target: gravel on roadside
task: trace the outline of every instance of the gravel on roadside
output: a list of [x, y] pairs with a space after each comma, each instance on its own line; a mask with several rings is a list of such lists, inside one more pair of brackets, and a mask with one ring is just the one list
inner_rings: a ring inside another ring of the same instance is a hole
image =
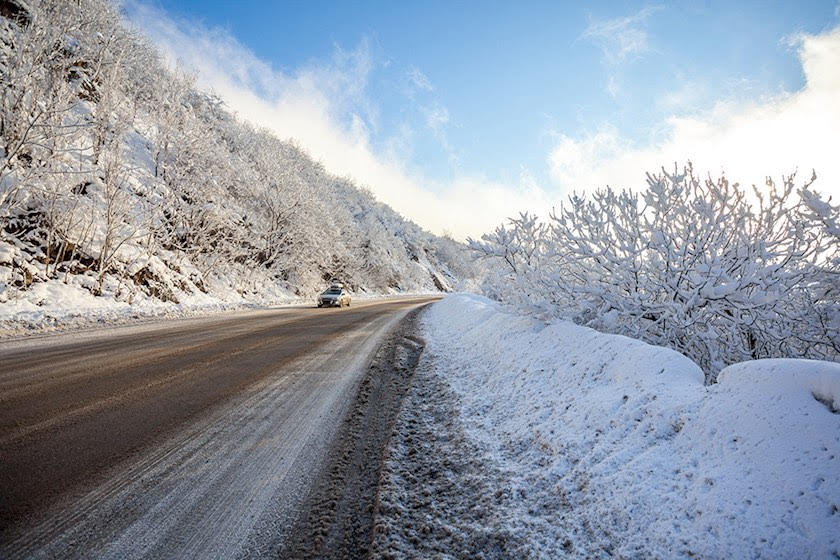
[[447, 382], [424, 356], [416, 371], [395, 427], [382, 470], [378, 494], [372, 557], [387, 559], [522, 559], [531, 557], [528, 543], [507, 525], [502, 504], [512, 499], [510, 485], [503, 473], [493, 467], [477, 444], [466, 436], [458, 411], [458, 400]]

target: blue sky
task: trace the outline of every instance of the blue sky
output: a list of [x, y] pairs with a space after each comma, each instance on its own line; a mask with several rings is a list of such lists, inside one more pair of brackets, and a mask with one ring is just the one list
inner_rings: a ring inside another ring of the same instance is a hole
[[[170, 59], [198, 72], [200, 85], [218, 91], [242, 117], [272, 128], [282, 137], [292, 136], [335, 173], [352, 176], [398, 210], [435, 231], [476, 236], [521, 209], [546, 213], [572, 190], [605, 185], [640, 187], [648, 169], [692, 159], [704, 172], [740, 172], [742, 182], [763, 182], [763, 176], [820, 166], [821, 177], [840, 179], [832, 159], [810, 150], [780, 160], [786, 136], [808, 135], [811, 129], [790, 130], [791, 122], [821, 121], [815, 98], [831, 99], [837, 84], [831, 79], [804, 110], [801, 96], [810, 93], [805, 67], [811, 59], [819, 72], [837, 62], [838, 1], [786, 2], [684, 2], [655, 4], [640, 2], [236, 2], [139, 0], [124, 3], [126, 17], [153, 39]], [[772, 120], [770, 135], [780, 138], [769, 150], [742, 139], [767, 136], [766, 118]], [[709, 146], [729, 143], [748, 152], [734, 162], [732, 152], [717, 156]], [[824, 125], [817, 145], [838, 140]]]

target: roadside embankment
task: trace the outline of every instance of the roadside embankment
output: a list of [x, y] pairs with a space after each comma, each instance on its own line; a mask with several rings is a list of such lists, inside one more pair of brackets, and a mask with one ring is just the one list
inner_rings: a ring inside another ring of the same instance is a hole
[[377, 556], [418, 558], [441, 553], [453, 558], [560, 557], [828, 557], [840, 555], [840, 486], [837, 482], [840, 452], [840, 364], [802, 360], [762, 360], [729, 366], [720, 375], [718, 384], [704, 387], [702, 370], [690, 360], [674, 351], [557, 320], [548, 323], [509, 313], [488, 298], [456, 294], [430, 307], [419, 322], [427, 345], [396, 426], [383, 469], [375, 542]]

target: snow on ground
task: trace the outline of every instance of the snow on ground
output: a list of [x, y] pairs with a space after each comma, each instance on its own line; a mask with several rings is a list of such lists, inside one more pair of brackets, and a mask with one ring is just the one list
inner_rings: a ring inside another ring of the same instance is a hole
[[[450, 547], [443, 557], [465, 557], [458, 542], [489, 538], [478, 530], [490, 519], [495, 534], [517, 537], [472, 553], [486, 558], [507, 557], [526, 540], [532, 557], [551, 558], [570, 554], [577, 557], [686, 558], [828, 558], [840, 555], [840, 364], [801, 360], [762, 360], [734, 365], [721, 372], [718, 384], [704, 387], [702, 370], [687, 358], [671, 350], [557, 320], [548, 323], [504, 311], [496, 304], [480, 296], [454, 295], [428, 309], [422, 324], [427, 346], [411, 398], [420, 399], [421, 386], [444, 385], [439, 393], [452, 392], [451, 420], [441, 410], [402, 412], [386, 463], [379, 525], [399, 529], [379, 534], [380, 549], [403, 557], [420, 542], [461, 531], [468, 537], [441, 537]], [[464, 434], [465, 443], [421, 450], [419, 462], [447, 482], [438, 498], [424, 496], [430, 488], [439, 493], [441, 484], [417, 479], [398, 462], [412, 459], [411, 443], [431, 425], [444, 441], [455, 441], [451, 434]], [[457, 464], [480, 461], [489, 482], [477, 484], [473, 471]], [[464, 519], [441, 522], [441, 511], [459, 507], [453, 501], [461, 502]], [[466, 491], [447, 494], [444, 489], [461, 486]], [[425, 551], [436, 550], [427, 541]]]
[[219, 301], [212, 303], [168, 303], [130, 304], [106, 297], [96, 298], [76, 287], [57, 283], [39, 285], [32, 295], [46, 294], [50, 303], [39, 307], [29, 299], [0, 305], [0, 339], [45, 333], [124, 324], [146, 320], [200, 316], [226, 311], [257, 307], [246, 302], [234, 303]]
[[121, 290], [118, 281], [110, 277], [103, 287], [103, 294], [95, 297], [90, 289], [97, 283], [92, 276], [78, 275], [70, 276], [67, 283], [60, 280], [52, 280], [34, 283], [26, 290], [5, 289], [0, 265], [0, 339], [17, 336], [125, 323], [154, 318], [171, 318], [201, 315], [229, 310], [287, 303], [300, 303], [301, 299], [289, 294], [275, 293], [269, 298], [245, 298], [233, 291], [229, 292], [230, 298], [224, 299], [196, 290], [187, 293], [179, 290], [177, 302], [166, 302], [138, 291], [127, 294], [125, 288]]
[[[67, 283], [57, 279], [34, 283], [25, 291], [10, 289], [4, 283], [2, 259], [0, 262], [0, 339], [53, 332], [134, 323], [139, 321], [203, 316], [228, 311], [291, 305], [314, 305], [316, 292], [305, 298], [282, 289], [266, 281], [249, 293], [243, 295], [224, 283], [220, 278], [213, 279], [212, 292], [206, 293], [196, 289], [184, 291], [178, 285], [184, 286], [184, 282], [161, 266], [156, 278], [160, 287], [177, 296], [177, 302], [166, 302], [138, 290], [128, 291], [125, 284], [110, 276], [104, 285], [103, 294], [95, 297], [90, 289], [97, 283], [92, 275], [70, 275]], [[380, 294], [353, 294], [353, 301], [358, 302], [383, 298], [428, 295], [432, 292], [415, 290]], [[155, 270], [153, 259], [142, 264], [148, 269]], [[0, 260], [4, 248], [11, 247], [0, 242]], [[221, 298], [212, 294], [225, 294]]]

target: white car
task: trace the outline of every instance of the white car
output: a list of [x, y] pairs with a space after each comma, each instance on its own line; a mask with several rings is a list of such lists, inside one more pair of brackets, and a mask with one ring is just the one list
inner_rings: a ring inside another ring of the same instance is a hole
[[351, 298], [348, 292], [340, 285], [334, 284], [318, 296], [317, 303], [318, 308], [336, 306], [340, 307], [349, 306], [351, 301]]

